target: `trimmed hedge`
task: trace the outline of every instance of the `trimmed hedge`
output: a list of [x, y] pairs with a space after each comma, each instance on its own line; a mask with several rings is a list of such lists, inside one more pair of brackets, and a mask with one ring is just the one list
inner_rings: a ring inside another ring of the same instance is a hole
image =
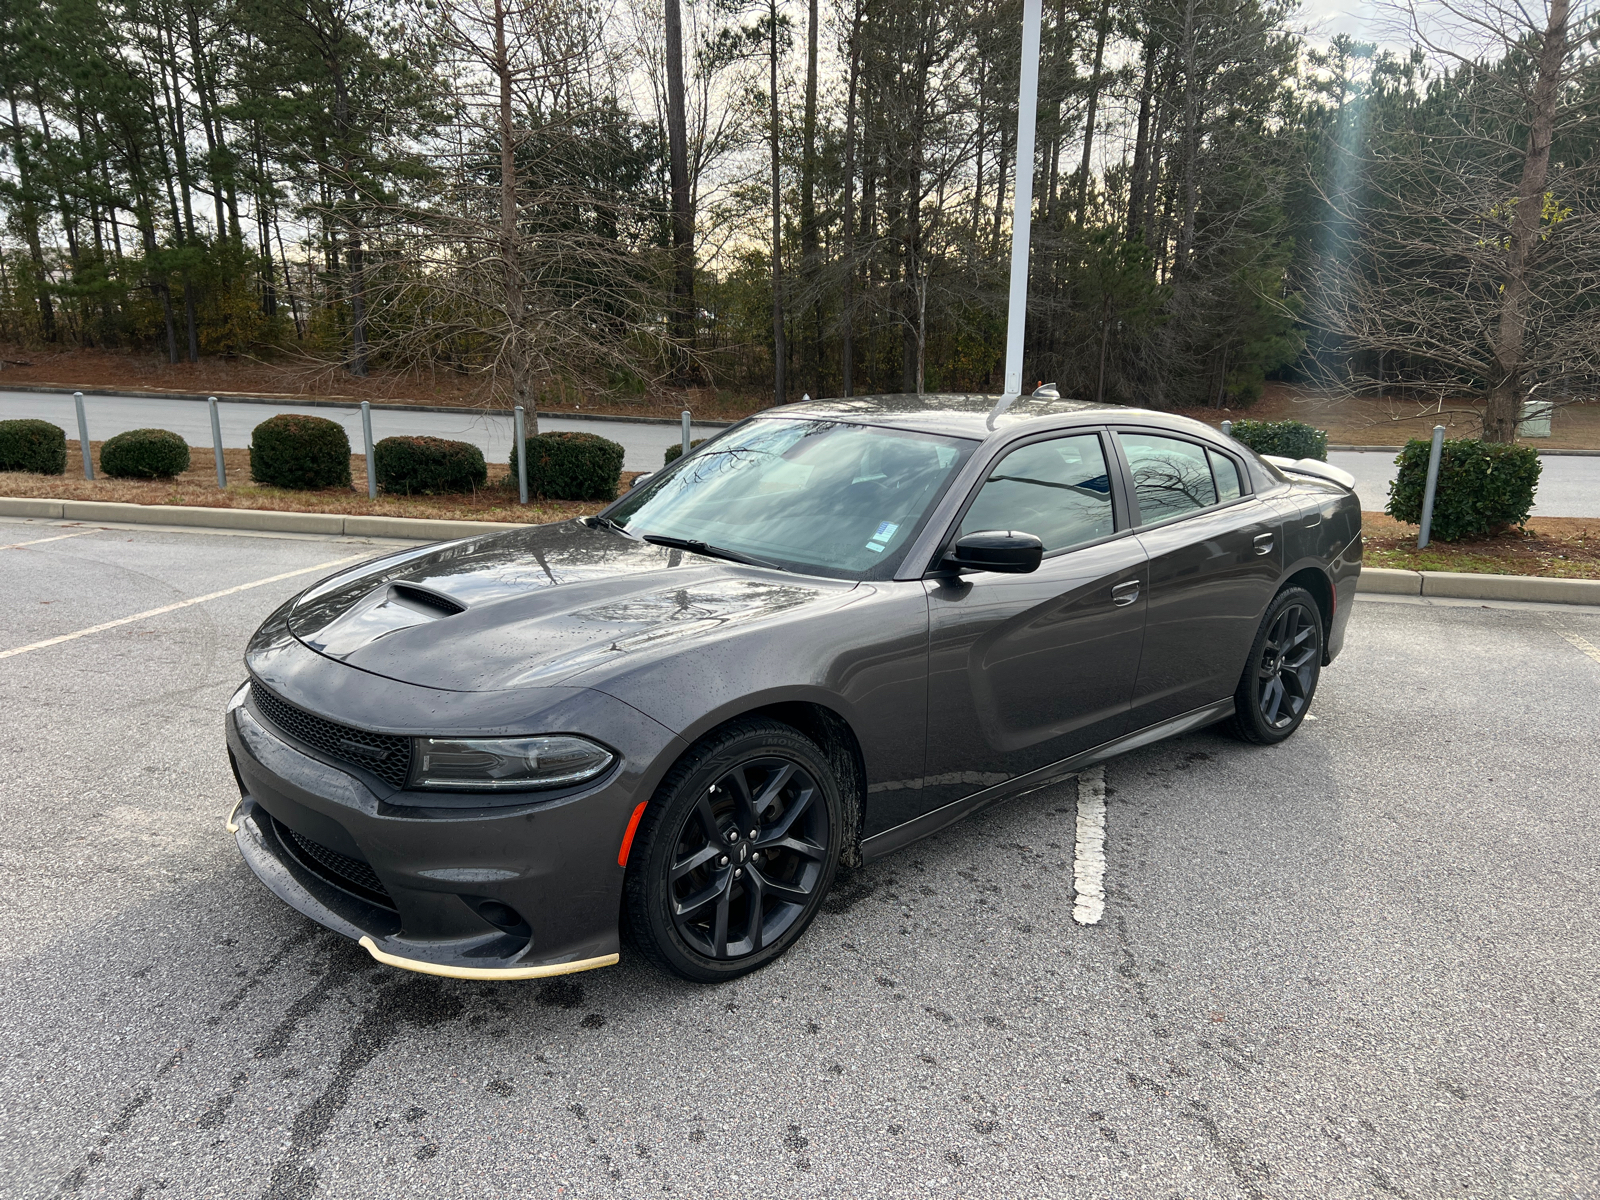
[[[1443, 441], [1430, 538], [1444, 543], [1487, 534], [1503, 526], [1524, 524], [1531, 510], [1541, 469], [1536, 449], [1528, 445], [1486, 443], [1472, 438]], [[1410, 524], [1420, 524], [1431, 440], [1409, 440], [1396, 460], [1399, 469], [1385, 511], [1395, 519]]]
[[[557, 432], [536, 435], [526, 439], [529, 495], [556, 500], [612, 500], [617, 494], [625, 451], [621, 445], [591, 433]], [[518, 455], [514, 445], [510, 457], [509, 486], [516, 487]]]
[[303, 414], [280, 414], [254, 427], [250, 449], [251, 478], [258, 483], [285, 488], [304, 490], [351, 485], [349, 440], [342, 426], [331, 420]]
[[[668, 447], [664, 455], [664, 465], [669, 465], [678, 458], [682, 456], [683, 450], [681, 441]], [[691, 450], [703, 444], [707, 439], [693, 439], [690, 444]]]
[[109, 477], [153, 479], [171, 478], [187, 470], [191, 464], [189, 447], [182, 437], [170, 431], [151, 428], [131, 430], [114, 436], [104, 443], [100, 455], [100, 468]]
[[380, 440], [374, 447], [374, 466], [378, 488], [384, 493], [402, 495], [427, 495], [474, 492], [488, 481], [486, 464], [481, 449], [468, 443], [427, 436], [392, 436]]
[[66, 435], [59, 426], [41, 419], [16, 419], [0, 421], [0, 471], [23, 471], [49, 475], [64, 474], [66, 459]]
[[1327, 461], [1328, 434], [1308, 424], [1293, 420], [1270, 422], [1250, 420], [1241, 420], [1233, 423], [1231, 433], [1234, 439], [1263, 455], [1276, 455], [1296, 460], [1306, 458]]

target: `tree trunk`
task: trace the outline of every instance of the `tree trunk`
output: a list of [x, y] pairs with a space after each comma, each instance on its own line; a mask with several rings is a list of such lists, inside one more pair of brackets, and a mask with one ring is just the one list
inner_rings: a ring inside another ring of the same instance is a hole
[[857, 102], [859, 79], [862, 0], [856, 0], [849, 43], [849, 70], [845, 126], [844, 161], [844, 187], [841, 236], [843, 272], [843, 294], [841, 336], [841, 388], [844, 398], [853, 396], [855, 250], [854, 245], [854, 188]]
[[785, 370], [787, 353], [784, 319], [781, 246], [782, 232], [780, 162], [780, 123], [778, 85], [778, 17], [775, 0], [769, 0], [769, 25], [771, 194], [772, 233], [771, 258], [773, 297], [774, 361], [774, 395], [776, 404], [784, 404], [786, 396]]
[[1102, 84], [1101, 75], [1106, 41], [1110, 23], [1110, 0], [1103, 0], [1098, 20], [1097, 36], [1085, 122], [1085, 131], [1076, 208], [1076, 225], [1081, 230], [1084, 224], [1098, 100]]
[[1153, 33], [1146, 43], [1134, 155], [1130, 172], [1129, 201], [1126, 225], [1126, 237], [1130, 242], [1142, 234], [1144, 226], [1143, 213], [1145, 191], [1148, 187], [1150, 118], [1157, 53], [1157, 46]]
[[818, 238], [815, 197], [817, 166], [816, 148], [818, 73], [818, 0], [809, 0], [807, 63], [802, 134], [803, 138], [800, 209], [802, 257], [806, 291], [811, 295], [813, 336], [808, 356], [811, 370], [811, 395], [821, 395], [821, 304], [818, 274]]
[[685, 88], [683, 68], [682, 31], [680, 0], [665, 0], [666, 69], [668, 102], [667, 109], [673, 237], [675, 263], [674, 294], [675, 302], [673, 337], [688, 353], [680, 378], [685, 383], [699, 381], [692, 360], [696, 340], [694, 224], [688, 166]]
[[1538, 250], [1560, 75], [1568, 52], [1569, 0], [1551, 0], [1538, 59], [1538, 73], [1533, 87], [1527, 147], [1505, 263], [1498, 328], [1493, 349], [1499, 376], [1488, 402], [1484, 418], [1484, 441], [1505, 443], [1513, 442], [1526, 384], [1525, 373], [1526, 302], [1530, 294], [1531, 261]]
[[18, 211], [36, 277], [36, 293], [43, 337], [47, 342], [54, 342], [57, 336], [54, 309], [48, 290], [48, 274], [42, 252], [37, 210], [33, 197], [29, 171], [30, 163], [22, 137], [22, 129], [14, 92], [8, 89], [13, 143], [13, 160], [17, 167], [19, 200]]

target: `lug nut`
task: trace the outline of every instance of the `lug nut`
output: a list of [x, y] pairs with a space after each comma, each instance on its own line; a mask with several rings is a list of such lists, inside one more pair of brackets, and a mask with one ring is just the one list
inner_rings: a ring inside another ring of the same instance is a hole
[[736, 869], [734, 873], [735, 878], [741, 878], [743, 873], [741, 869]]
[[719, 859], [719, 865], [726, 866], [729, 862], [729, 857], [725, 855]]
[[736, 843], [739, 839], [739, 835], [737, 831], [730, 831], [727, 836], [728, 843]]
[[759, 835], [759, 829], [752, 829], [749, 835], [751, 839], [756, 839]]

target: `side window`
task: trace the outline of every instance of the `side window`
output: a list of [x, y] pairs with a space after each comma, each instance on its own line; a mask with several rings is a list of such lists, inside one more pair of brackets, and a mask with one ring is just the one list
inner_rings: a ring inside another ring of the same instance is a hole
[[1005, 528], [1039, 536], [1047, 554], [1108, 536], [1114, 531], [1109, 475], [1100, 438], [1092, 434], [1064, 437], [1026, 445], [1005, 455], [994, 467], [962, 521], [960, 534]]
[[1142, 524], [1149, 524], [1217, 504], [1217, 491], [1205, 449], [1193, 443], [1151, 434], [1120, 433], [1119, 438], [1131, 470]]
[[1207, 452], [1210, 460], [1220, 502], [1226, 502], [1239, 498], [1242, 491], [1238, 466], [1234, 460], [1208, 447]]

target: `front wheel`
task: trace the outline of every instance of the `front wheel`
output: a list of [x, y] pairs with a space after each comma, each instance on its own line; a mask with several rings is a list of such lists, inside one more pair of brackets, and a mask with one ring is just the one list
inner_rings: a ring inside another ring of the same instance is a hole
[[1323, 654], [1323, 627], [1320, 610], [1313, 596], [1303, 588], [1291, 587], [1278, 594], [1264, 616], [1235, 695], [1235, 713], [1227, 722], [1230, 731], [1244, 740], [1265, 745], [1282, 742], [1294, 733], [1306, 716], [1319, 680]]
[[667, 776], [646, 810], [630, 855], [625, 887], [628, 923], [637, 947], [657, 964], [693, 981], [712, 982], [737, 978], [780, 956], [803, 934], [831, 884], [840, 858], [845, 826], [839, 787], [822, 750], [793, 728], [773, 721], [738, 721], [703, 740]]

